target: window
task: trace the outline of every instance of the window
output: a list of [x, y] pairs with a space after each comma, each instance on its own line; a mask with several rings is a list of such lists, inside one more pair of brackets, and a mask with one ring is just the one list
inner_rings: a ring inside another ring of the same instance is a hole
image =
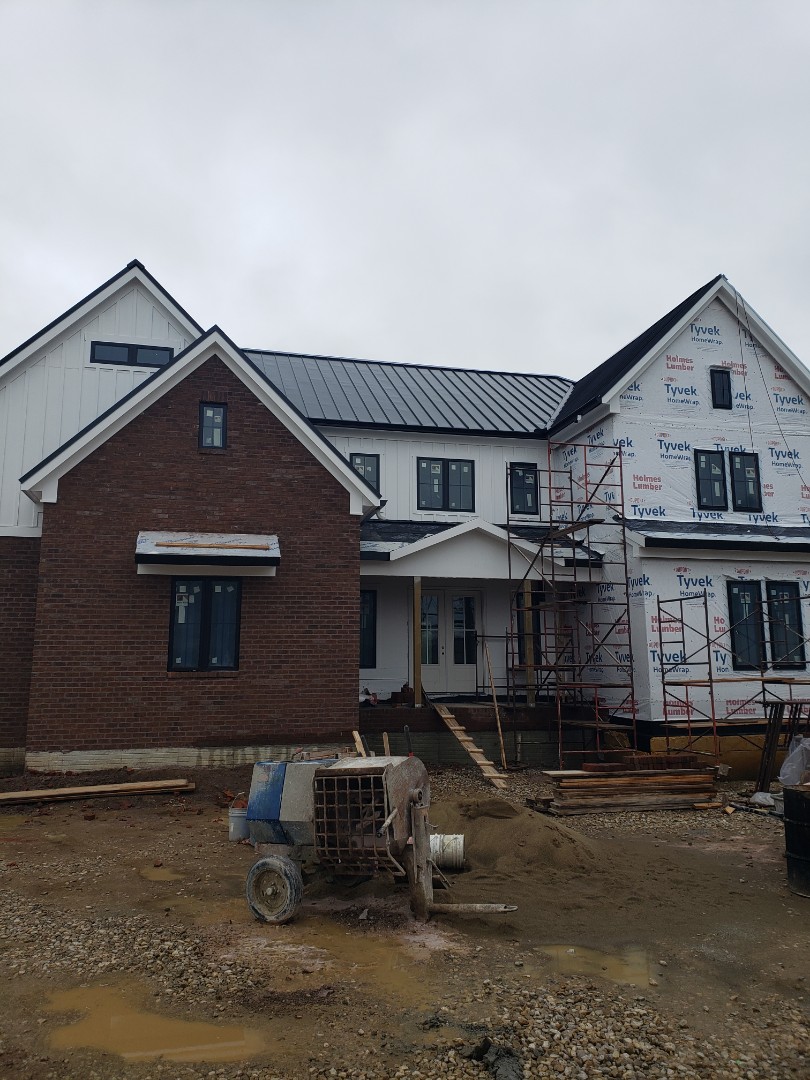
[[360, 668], [376, 668], [376, 636], [377, 594], [375, 590], [360, 590]]
[[453, 628], [453, 647], [454, 665], [476, 665], [477, 632], [476, 627], [475, 597], [459, 595], [452, 598]]
[[535, 515], [539, 514], [538, 499], [538, 469], [536, 464], [510, 463], [510, 502], [511, 512], [515, 514], [530, 514]]
[[737, 670], [759, 669], [766, 664], [760, 583], [756, 581], [729, 581], [727, 584], [728, 596], [730, 635], [733, 667]]
[[795, 582], [767, 582], [766, 587], [772, 662], [772, 668], [779, 669], [804, 668], [805, 663], [805, 655], [799, 595], [799, 584]]
[[240, 619], [241, 583], [239, 579], [195, 578], [176, 578], [173, 583], [169, 662], [169, 670], [203, 671], [237, 669]]
[[712, 407], [718, 409], [732, 409], [731, 374], [729, 370], [724, 368], [712, 368], [710, 372]]
[[227, 444], [227, 406], [223, 404], [209, 404], [204, 402], [200, 404], [199, 423], [199, 448], [205, 448], [224, 449]]
[[374, 454], [352, 453], [350, 456], [350, 461], [352, 466], [370, 485], [379, 491], [379, 475], [380, 455]]
[[435, 665], [439, 663], [439, 596], [435, 594], [421, 594], [421, 664], [426, 665]]
[[142, 367], [156, 367], [163, 366], [169, 363], [173, 357], [174, 349], [167, 347], [157, 347], [134, 344], [127, 344], [92, 341], [90, 360], [94, 363], [115, 364]]
[[469, 511], [474, 511], [474, 461], [433, 458], [417, 458], [418, 509]]
[[702, 509], [711, 509], [726, 510], [728, 506], [724, 457], [723, 451], [711, 451], [695, 450], [695, 459], [698, 507]]
[[758, 455], [754, 453], [743, 453], [731, 452], [730, 457], [732, 503], [734, 511], [741, 511], [762, 512], [762, 503], [758, 463]]

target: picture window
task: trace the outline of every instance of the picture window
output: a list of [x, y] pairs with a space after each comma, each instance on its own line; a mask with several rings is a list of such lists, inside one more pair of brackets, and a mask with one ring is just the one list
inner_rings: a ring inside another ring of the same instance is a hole
[[241, 579], [197, 578], [178, 578], [173, 580], [169, 659], [168, 670], [184, 671], [234, 670], [238, 668], [239, 641], [241, 601]]

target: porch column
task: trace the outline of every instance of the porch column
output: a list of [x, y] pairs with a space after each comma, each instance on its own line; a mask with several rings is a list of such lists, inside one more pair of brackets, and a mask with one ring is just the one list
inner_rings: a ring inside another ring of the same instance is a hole
[[418, 707], [423, 704], [423, 699], [421, 673], [421, 577], [413, 577], [412, 642], [413, 674], [414, 705]]

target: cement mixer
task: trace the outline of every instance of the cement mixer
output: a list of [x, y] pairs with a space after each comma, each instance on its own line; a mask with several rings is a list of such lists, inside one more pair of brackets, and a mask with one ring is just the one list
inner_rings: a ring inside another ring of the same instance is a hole
[[430, 787], [426, 768], [419, 758], [386, 756], [283, 762], [262, 762], [255, 765], [246, 813], [250, 839], [265, 852], [252, 866], [246, 880], [246, 900], [256, 920], [279, 925], [293, 918], [303, 898], [302, 862], [315, 862], [337, 875], [360, 876], [389, 872], [408, 881], [412, 913], [424, 922], [435, 912], [499, 913], [516, 910], [512, 904], [436, 904], [433, 897], [434, 860], [431, 854], [431, 828], [429, 824]]

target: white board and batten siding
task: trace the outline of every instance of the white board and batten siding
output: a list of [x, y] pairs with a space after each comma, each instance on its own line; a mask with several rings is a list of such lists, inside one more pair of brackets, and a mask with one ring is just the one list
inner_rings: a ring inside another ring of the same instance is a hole
[[19, 478], [132, 390], [154, 372], [155, 368], [90, 363], [91, 341], [171, 347], [176, 354], [191, 343], [191, 337], [158, 301], [138, 284], [129, 284], [100, 307], [76, 322], [7, 374], [0, 367], [0, 534], [24, 534], [41, 526], [40, 511], [21, 491]]
[[[547, 456], [546, 442], [541, 440], [423, 434], [410, 432], [359, 430], [321, 426], [320, 430], [345, 457], [355, 453], [378, 454], [380, 458], [380, 486], [382, 497], [388, 500], [380, 516], [383, 520], [444, 521], [463, 521], [476, 516], [493, 523], [503, 524], [507, 519], [506, 472], [508, 463], [535, 463], [542, 469], [546, 468]], [[419, 510], [417, 495], [417, 460], [420, 456], [474, 461], [474, 508], [473, 512]], [[537, 523], [538, 515], [511, 515], [512, 520], [528, 524]]]

